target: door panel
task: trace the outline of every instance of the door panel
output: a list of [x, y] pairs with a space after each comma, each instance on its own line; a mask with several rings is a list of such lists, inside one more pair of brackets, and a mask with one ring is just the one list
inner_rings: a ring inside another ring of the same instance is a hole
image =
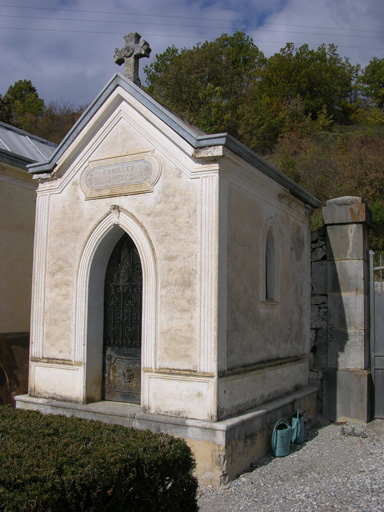
[[124, 234], [117, 244], [111, 255], [106, 272], [104, 300], [104, 350], [103, 359], [104, 399], [108, 400], [140, 403], [141, 377], [141, 329], [142, 307], [142, 272], [140, 258], [135, 244], [128, 235]]

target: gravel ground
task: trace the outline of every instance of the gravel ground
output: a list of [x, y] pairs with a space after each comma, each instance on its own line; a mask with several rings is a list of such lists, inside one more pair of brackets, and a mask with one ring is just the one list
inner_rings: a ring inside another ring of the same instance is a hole
[[[384, 511], [384, 420], [376, 420], [368, 424], [347, 423], [343, 424], [330, 424], [319, 415], [310, 425], [306, 425], [304, 443], [300, 445], [293, 445], [289, 456], [283, 458], [265, 457], [257, 462], [250, 470], [228, 485], [218, 490], [210, 487], [199, 487], [199, 512], [273, 512], [288, 512], [321, 511], [325, 512], [344, 511], [364, 512], [371, 511]], [[355, 426], [356, 433], [365, 432], [367, 438], [347, 436], [341, 433], [342, 427], [349, 431]]]

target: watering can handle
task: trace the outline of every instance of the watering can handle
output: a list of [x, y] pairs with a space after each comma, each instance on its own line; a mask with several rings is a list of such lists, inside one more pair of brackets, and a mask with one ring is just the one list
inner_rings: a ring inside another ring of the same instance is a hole
[[299, 408], [297, 408], [296, 416], [294, 413], [292, 416], [292, 442], [299, 438], [301, 430]]
[[297, 414], [296, 412], [297, 420], [296, 424], [297, 428], [297, 437], [301, 436], [300, 435], [300, 428], [301, 430], [300, 423], [300, 417], [299, 408], [297, 408]]

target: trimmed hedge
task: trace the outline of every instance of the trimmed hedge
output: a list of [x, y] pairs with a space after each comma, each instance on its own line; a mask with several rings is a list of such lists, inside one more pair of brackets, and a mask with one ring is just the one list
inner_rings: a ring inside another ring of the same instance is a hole
[[43, 415], [36, 411], [18, 410], [3, 405], [0, 409], [0, 510], [8, 512], [26, 511], [30, 512], [47, 511], [58, 512], [79, 511], [143, 511], [186, 512], [198, 510], [196, 498], [197, 482], [192, 473], [195, 466], [190, 450], [184, 441], [165, 434], [159, 434], [70, 417]]

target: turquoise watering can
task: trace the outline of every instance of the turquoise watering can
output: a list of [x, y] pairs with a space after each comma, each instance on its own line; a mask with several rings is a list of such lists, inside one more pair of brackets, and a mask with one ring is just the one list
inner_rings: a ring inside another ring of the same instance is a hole
[[292, 436], [292, 429], [288, 422], [285, 418], [279, 419], [274, 428], [272, 436], [272, 451], [275, 457], [283, 457], [288, 455], [290, 451], [290, 447]]

